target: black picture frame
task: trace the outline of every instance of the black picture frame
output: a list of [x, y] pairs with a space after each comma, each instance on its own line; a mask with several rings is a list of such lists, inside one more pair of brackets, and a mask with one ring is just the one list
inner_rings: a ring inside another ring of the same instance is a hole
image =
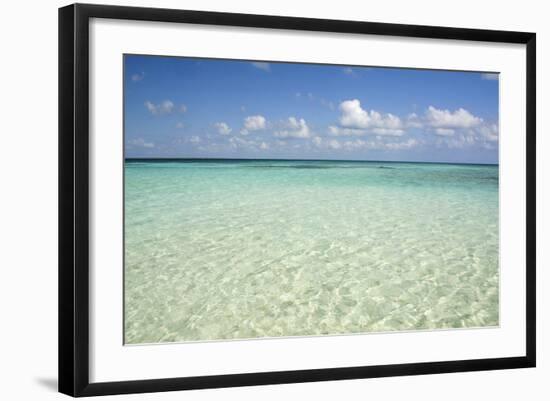
[[[536, 363], [536, 308], [535, 303], [536, 257], [535, 253], [536, 185], [535, 174], [536, 158], [536, 34], [532, 33], [364, 22], [258, 15], [98, 5], [74, 4], [59, 9], [59, 295], [59, 392], [74, 396], [88, 396], [212, 388], [351, 379], [534, 367]], [[337, 368], [270, 372], [112, 382], [90, 383], [89, 378], [89, 189], [89, 115], [89, 80], [88, 76], [89, 46], [89, 22], [91, 18], [150, 21], [326, 32], [510, 43], [526, 44], [526, 200], [527, 204], [526, 217], [526, 351], [525, 356], [488, 359], [461, 360], [374, 366], [358, 366]]]

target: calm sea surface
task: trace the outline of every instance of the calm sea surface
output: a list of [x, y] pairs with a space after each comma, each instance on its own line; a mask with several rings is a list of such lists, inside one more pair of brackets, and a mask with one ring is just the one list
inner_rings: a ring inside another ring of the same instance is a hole
[[293, 161], [129, 161], [125, 165], [125, 341], [130, 344], [143, 343], [356, 333], [385, 331], [496, 326], [499, 322], [498, 166], [371, 162]]

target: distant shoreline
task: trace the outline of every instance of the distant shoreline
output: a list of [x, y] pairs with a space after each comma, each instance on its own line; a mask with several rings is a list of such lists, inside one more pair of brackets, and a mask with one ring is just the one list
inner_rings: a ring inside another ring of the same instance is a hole
[[397, 161], [375, 160], [351, 160], [329, 159], [274, 159], [268, 158], [264, 159], [250, 158], [125, 158], [124, 161], [129, 163], [138, 162], [163, 162], [167, 163], [172, 162], [329, 162], [352, 163], [385, 163], [426, 164], [449, 165], [491, 166], [498, 167], [499, 163], [476, 163], [454, 162], [411, 161]]

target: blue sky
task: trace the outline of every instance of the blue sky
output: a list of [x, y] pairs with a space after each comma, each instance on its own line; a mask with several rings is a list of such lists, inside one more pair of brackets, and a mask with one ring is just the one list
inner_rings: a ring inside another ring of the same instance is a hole
[[372, 160], [482, 163], [498, 163], [498, 75], [485, 73], [287, 63], [259, 62], [172, 57], [126, 55], [124, 59], [125, 69], [125, 157], [165, 157], [258, 158]]

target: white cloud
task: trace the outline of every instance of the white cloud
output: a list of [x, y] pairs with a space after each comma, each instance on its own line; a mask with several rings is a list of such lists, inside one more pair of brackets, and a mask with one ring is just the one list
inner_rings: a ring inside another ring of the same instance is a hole
[[423, 124], [419, 117], [416, 113], [410, 113], [407, 117], [406, 122], [406, 126], [412, 128], [422, 128], [423, 126]]
[[443, 109], [439, 109], [433, 106], [429, 106], [422, 118], [415, 113], [409, 114], [406, 119], [405, 126], [408, 128], [424, 128], [439, 136], [453, 136], [459, 131], [470, 129], [481, 129], [484, 125], [483, 119], [474, 115], [464, 108], [460, 108], [454, 111]]
[[400, 142], [393, 142], [385, 143], [384, 145], [385, 149], [390, 150], [396, 150], [409, 149], [418, 145], [419, 141], [415, 139], [411, 138], [406, 141]]
[[252, 62], [251, 64], [255, 67], [264, 71], [269, 72], [270, 70], [270, 64], [265, 62]]
[[[486, 123], [481, 117], [476, 116], [464, 108], [459, 108], [455, 110], [439, 109], [433, 106], [429, 106], [425, 113], [419, 116], [415, 113], [411, 113], [402, 120], [397, 116], [389, 113], [383, 114], [374, 110], [369, 111], [362, 108], [358, 99], [345, 100], [340, 105], [341, 116], [338, 125], [328, 126], [328, 135], [335, 137], [363, 136], [368, 135], [376, 136], [375, 140], [366, 140], [360, 139], [340, 141], [343, 149], [365, 149], [388, 150], [408, 149], [422, 143], [417, 139], [412, 139], [400, 142], [390, 140], [391, 137], [398, 137], [404, 135], [409, 128], [422, 129], [433, 134], [437, 138], [434, 143], [438, 146], [446, 146], [452, 148], [462, 148], [467, 146], [478, 145], [490, 149], [495, 149], [494, 143], [498, 141], [498, 125]], [[329, 148], [328, 141], [318, 139], [313, 142], [316, 147]]]
[[180, 129], [184, 127], [184, 124], [182, 122], [178, 122], [177, 124], [176, 122], [176, 128]]
[[373, 134], [387, 136], [399, 136], [404, 135], [405, 131], [401, 129], [383, 128], [373, 128], [371, 131]]
[[216, 153], [223, 152], [235, 152], [239, 151], [250, 152], [257, 152], [269, 150], [273, 147], [273, 144], [266, 141], [259, 140], [258, 138], [243, 137], [239, 136], [231, 136], [227, 137], [224, 137], [222, 142], [217, 142], [201, 141], [201, 145], [197, 147], [199, 150]]
[[498, 128], [496, 124], [491, 124], [487, 123], [481, 118], [474, 115], [464, 108], [460, 108], [454, 111], [443, 109], [438, 109], [433, 106], [429, 106], [422, 118], [414, 113], [409, 114], [406, 121], [406, 126], [412, 128], [424, 128], [439, 137], [435, 144], [439, 146], [446, 146], [450, 148], [461, 148], [472, 145], [479, 144], [486, 147], [485, 144], [498, 141]]
[[384, 136], [402, 136], [406, 131], [402, 129], [380, 128], [364, 129], [353, 128], [349, 128], [334, 126], [329, 126], [328, 131], [329, 135], [334, 136], [363, 136], [369, 134]]
[[256, 115], [252, 116], [249, 116], [245, 118], [244, 122], [244, 126], [247, 130], [252, 131], [260, 130], [265, 129], [266, 123], [266, 118], [261, 115]]
[[145, 105], [149, 112], [154, 115], [158, 115], [167, 114], [171, 113], [174, 109], [174, 105], [175, 106], [173, 102], [169, 100], [165, 100], [159, 104], [153, 104], [152, 102], [148, 101], [145, 102]]
[[279, 131], [274, 132], [274, 136], [281, 138], [310, 138], [310, 130], [306, 122], [303, 118], [297, 119], [294, 117], [289, 117], [287, 121], [284, 124], [284, 129]]
[[436, 135], [443, 136], [450, 136], [454, 135], [455, 131], [454, 129], [450, 128], [435, 128], [434, 131]]
[[439, 146], [446, 146], [450, 148], [463, 148], [468, 146], [479, 145], [486, 149], [494, 149], [498, 146], [499, 136], [498, 128], [497, 124], [483, 124], [481, 126], [469, 129], [455, 130], [455, 134], [451, 136], [442, 137], [435, 143]]
[[248, 135], [251, 131], [255, 131], [262, 130], [266, 128], [266, 121], [267, 121], [264, 116], [259, 115], [255, 115], [253, 116], [249, 116], [244, 119], [244, 126], [240, 133], [243, 135]]
[[336, 150], [341, 148], [342, 146], [338, 140], [334, 139], [333, 139], [329, 141], [328, 140], [328, 144], [329, 148]]
[[195, 135], [196, 136], [192, 136], [189, 138], [189, 142], [190, 142], [194, 144], [200, 143], [201, 141], [200, 137], [199, 137]]
[[231, 137], [229, 140], [231, 147], [236, 148], [243, 145], [248, 145], [249, 143], [249, 141], [247, 141], [241, 138], [237, 137]]
[[131, 147], [146, 148], [154, 148], [155, 146], [153, 142], [148, 142], [142, 138], [138, 138], [130, 140], [127, 142]]
[[479, 128], [478, 131], [481, 137], [486, 140], [491, 142], [495, 142], [499, 140], [499, 133], [498, 126], [495, 124], [491, 124], [489, 125], [485, 125]]
[[218, 122], [214, 124], [214, 125], [220, 135], [227, 135], [231, 133], [232, 131], [232, 129], [224, 122]]
[[351, 151], [364, 148], [368, 148], [374, 142], [370, 141], [366, 141], [361, 139], [358, 139], [354, 140], [348, 140], [343, 143], [344, 148], [349, 151]]
[[[266, 150], [270, 145], [264, 142], [259, 142], [253, 139], [248, 139], [235, 136], [229, 137], [229, 144], [232, 149], [239, 149], [237, 148], [248, 150], [259, 150], [257, 149]], [[263, 147], [262, 144], [266, 144]]]
[[463, 148], [476, 145], [480, 146], [486, 149], [496, 149], [498, 146], [499, 137], [498, 126], [497, 124], [483, 124], [479, 126], [469, 129], [454, 130], [454, 135], [440, 136], [436, 143], [437, 146], [445, 146], [449, 148]]
[[137, 82], [143, 80], [145, 76], [145, 73], [143, 72], [139, 73], [136, 73], [131, 76], [132, 81]]
[[374, 110], [368, 111], [363, 109], [358, 99], [343, 101], [339, 107], [341, 112], [340, 121], [341, 127], [350, 129], [355, 131], [332, 129], [332, 135], [359, 135], [371, 132], [378, 135], [402, 136], [405, 132], [400, 118], [390, 113], [384, 114]]
[[347, 151], [370, 150], [375, 150], [392, 151], [397, 150], [410, 149], [421, 144], [421, 143], [418, 139], [410, 138], [405, 141], [395, 141], [389, 137], [377, 136], [372, 139], [367, 140], [359, 138], [342, 141], [337, 139], [327, 139], [317, 136], [311, 139], [313, 144], [316, 148], [325, 149], [337, 150], [341, 149]]
[[497, 73], [482, 73], [481, 76], [482, 79], [485, 80], [499, 80], [499, 74]]
[[457, 135], [450, 137], [445, 137], [440, 139], [435, 143], [439, 146], [445, 146], [452, 149], [459, 148], [463, 148], [469, 145], [472, 145], [476, 143], [476, 139], [474, 135], [467, 133], [461, 133]]
[[336, 126], [330, 126], [329, 125], [328, 130], [329, 135], [334, 136], [361, 136], [366, 134], [368, 130], [362, 129], [348, 128], [344, 128]]
[[[163, 115], [170, 114], [176, 110], [175, 104], [170, 100], [165, 100], [158, 104], [155, 104], [150, 101], [145, 101], [145, 106], [150, 113], [154, 115]], [[187, 111], [187, 106], [183, 104], [179, 106], [179, 111], [183, 113]]]
[[483, 119], [473, 115], [468, 111], [462, 108], [460, 108], [454, 111], [450, 111], [445, 109], [438, 109], [432, 106], [429, 106], [426, 112], [426, 120], [428, 125], [434, 128], [469, 128], [479, 126], [483, 121]]

